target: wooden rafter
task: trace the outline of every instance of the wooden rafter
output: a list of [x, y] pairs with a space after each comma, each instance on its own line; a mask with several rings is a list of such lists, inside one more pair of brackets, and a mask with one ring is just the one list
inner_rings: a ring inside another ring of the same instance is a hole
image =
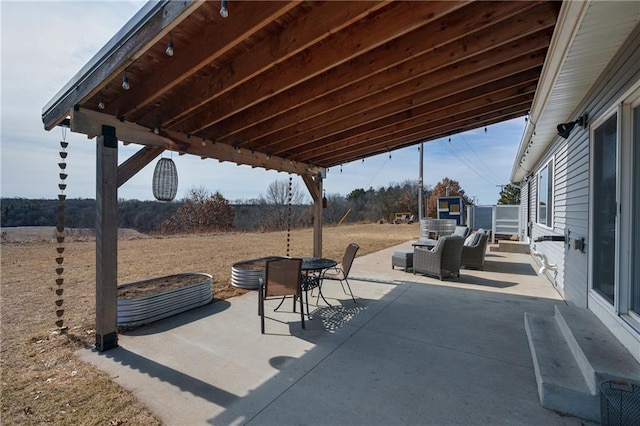
[[[96, 111], [98, 93], [104, 100], [109, 124], [126, 123], [128, 142], [153, 145], [189, 154], [269, 168], [285, 167], [304, 174], [342, 163], [396, 149], [527, 113], [556, 23], [560, 4], [552, 1], [461, 1], [417, 2], [310, 2], [292, 1], [270, 2], [230, 2], [230, 18], [220, 18], [216, 2], [164, 3], [151, 11], [139, 33], [129, 34], [121, 52], [114, 45], [111, 56], [94, 61], [108, 66], [80, 82], [80, 95], [67, 98], [46, 114], [45, 123], [55, 123], [73, 107]], [[122, 69], [127, 68], [132, 84], [131, 90], [121, 90]], [[164, 52], [170, 36], [175, 41], [175, 55], [169, 58]], [[159, 135], [152, 135], [153, 128], [161, 128]]]

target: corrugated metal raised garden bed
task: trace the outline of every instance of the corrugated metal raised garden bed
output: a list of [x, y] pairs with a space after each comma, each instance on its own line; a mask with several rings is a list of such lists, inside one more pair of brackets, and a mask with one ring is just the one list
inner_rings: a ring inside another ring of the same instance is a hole
[[265, 257], [237, 262], [232, 265], [232, 271], [231, 282], [232, 286], [245, 289], [259, 289], [259, 280], [265, 277], [266, 261], [284, 258], [280, 256], [268, 256], [270, 257]]
[[119, 326], [136, 326], [150, 323], [209, 303], [212, 299], [212, 276], [205, 273], [185, 273], [151, 279], [123, 285], [118, 287], [117, 316], [117, 322]]

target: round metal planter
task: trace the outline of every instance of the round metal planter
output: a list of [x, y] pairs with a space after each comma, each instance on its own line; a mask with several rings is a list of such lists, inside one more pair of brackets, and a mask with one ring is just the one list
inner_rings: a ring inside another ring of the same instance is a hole
[[271, 257], [266, 257], [237, 262], [232, 265], [231, 285], [235, 287], [246, 289], [258, 289], [260, 280], [265, 278], [266, 261], [280, 259], [283, 257], [277, 256], [269, 256]]
[[201, 277], [201, 281], [178, 288], [149, 295], [125, 299], [119, 298], [117, 302], [117, 322], [119, 326], [136, 326], [150, 323], [209, 303], [212, 299], [213, 292], [212, 287], [212, 276], [204, 273], [185, 273], [128, 284], [119, 287], [119, 291], [128, 287], [139, 286], [151, 281], [160, 280], [164, 278]]

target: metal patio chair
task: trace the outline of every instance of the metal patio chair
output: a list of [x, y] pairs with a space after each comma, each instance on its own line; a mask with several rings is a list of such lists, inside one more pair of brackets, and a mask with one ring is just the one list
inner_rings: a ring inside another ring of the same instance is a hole
[[[323, 272], [321, 276], [323, 283], [325, 279], [332, 280], [339, 280], [345, 294], [350, 294], [354, 302], [356, 302], [348, 281], [348, 277], [355, 255], [359, 248], [358, 244], [352, 243], [348, 245], [341, 263], [332, 268], [329, 268]], [[347, 293], [343, 284], [343, 280], [345, 282], [350, 293]]]
[[300, 310], [302, 329], [305, 329], [304, 314], [304, 305], [302, 300], [301, 277], [301, 271], [302, 259], [294, 258], [285, 258], [268, 261], [266, 264], [266, 270], [265, 279], [260, 281], [259, 295], [258, 300], [259, 304], [258, 309], [261, 320], [261, 333], [265, 334], [265, 326], [264, 301], [273, 298], [282, 298], [281, 302], [274, 310], [278, 310], [288, 295], [293, 297], [293, 311], [296, 312], [296, 302], [300, 301]]

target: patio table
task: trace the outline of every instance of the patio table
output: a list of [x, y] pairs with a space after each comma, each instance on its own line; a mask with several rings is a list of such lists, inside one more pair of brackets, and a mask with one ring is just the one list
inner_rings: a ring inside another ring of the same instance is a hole
[[310, 318], [308, 306], [308, 291], [318, 287], [319, 295], [328, 306], [331, 306], [326, 299], [325, 299], [321, 289], [322, 281], [322, 271], [329, 268], [335, 267], [338, 263], [334, 260], [325, 258], [306, 257], [302, 259], [302, 264], [301, 268], [305, 273], [302, 280], [302, 289], [305, 293], [307, 308], [307, 313]]

